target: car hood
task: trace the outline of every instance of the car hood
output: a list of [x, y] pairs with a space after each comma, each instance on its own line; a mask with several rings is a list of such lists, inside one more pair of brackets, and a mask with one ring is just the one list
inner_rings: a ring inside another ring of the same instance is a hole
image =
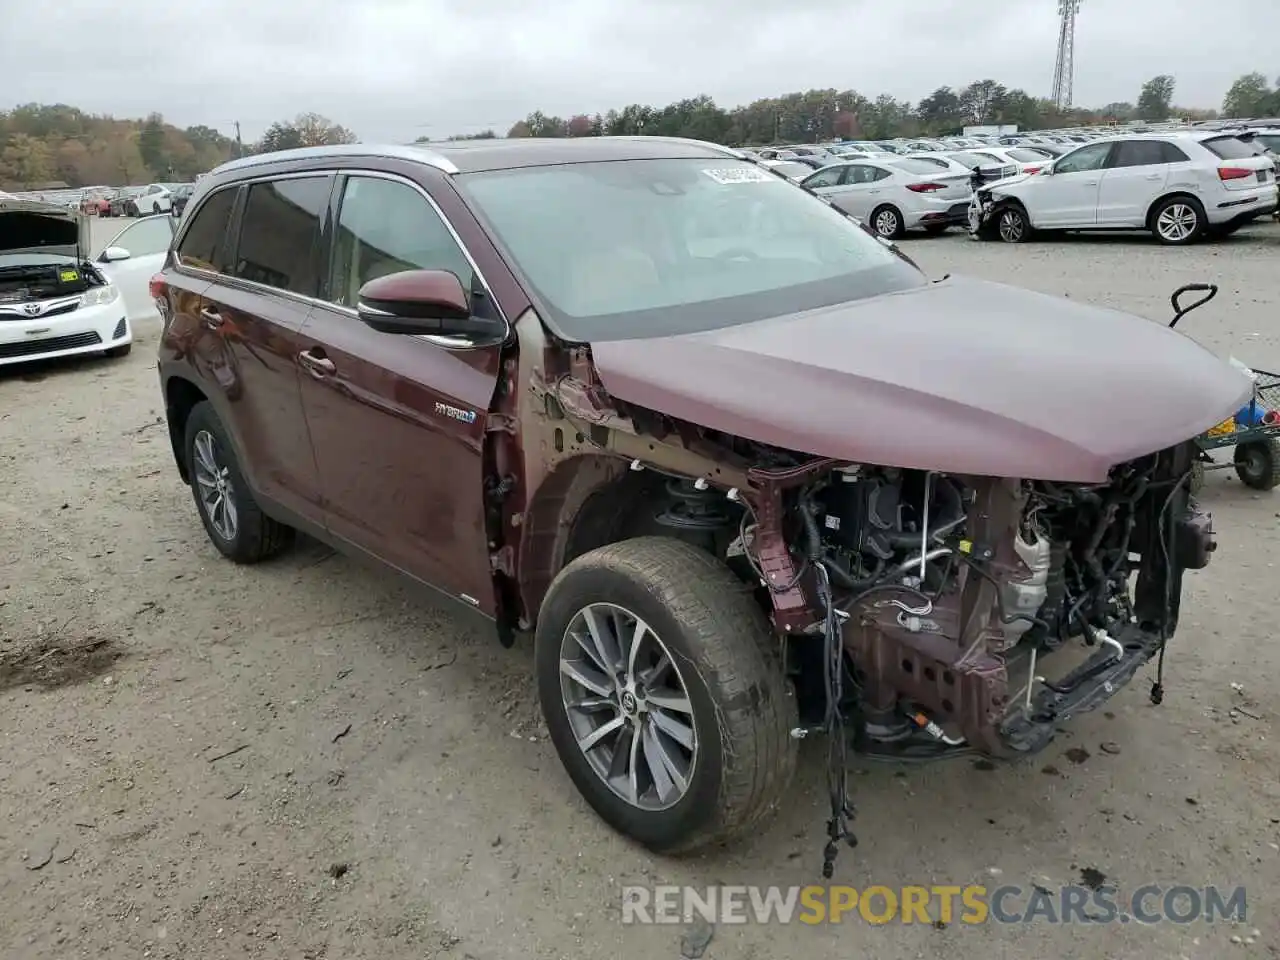
[[1132, 315], [984, 281], [952, 278], [911, 290], [712, 331], [658, 338], [593, 343], [593, 360], [604, 387], [613, 397], [721, 432], [801, 452], [855, 462], [966, 474], [1090, 483], [1104, 483], [1112, 466], [1188, 440], [1227, 418], [1246, 403], [1252, 387], [1247, 377], [1180, 332]]
[[55, 204], [0, 195], [0, 253], [11, 254], [27, 253], [61, 256], [82, 260], [87, 258], [91, 243], [89, 221], [77, 210]]

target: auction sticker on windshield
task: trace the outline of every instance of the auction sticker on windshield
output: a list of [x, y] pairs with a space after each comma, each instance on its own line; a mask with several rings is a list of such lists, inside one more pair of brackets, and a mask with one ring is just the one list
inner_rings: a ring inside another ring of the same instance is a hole
[[777, 177], [769, 174], [754, 167], [740, 167], [742, 168], [705, 169], [700, 172], [721, 184], [730, 184], [777, 181]]

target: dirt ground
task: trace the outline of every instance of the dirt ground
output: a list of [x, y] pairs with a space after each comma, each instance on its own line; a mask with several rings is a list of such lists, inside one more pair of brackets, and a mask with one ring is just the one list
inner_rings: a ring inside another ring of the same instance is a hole
[[[577, 796], [540, 729], [527, 644], [505, 652], [493, 637], [401, 583], [309, 543], [278, 561], [250, 570], [223, 561], [206, 541], [187, 490], [176, 477], [165, 434], [153, 360], [157, 330], [144, 328], [132, 357], [6, 369], [0, 381], [0, 957], [15, 959], [260, 957], [323, 960], [654, 958], [679, 956], [681, 927], [621, 925], [620, 885], [662, 883], [804, 884], [818, 882], [825, 812], [820, 745], [806, 744], [799, 783], [785, 811], [754, 841], [714, 857], [682, 861], [655, 858], [609, 832]], [[1276, 552], [1280, 539], [1280, 494], [1249, 493], [1230, 472], [1210, 474], [1204, 499], [1214, 512], [1221, 545], [1209, 570], [1189, 575], [1182, 628], [1171, 648], [1166, 704], [1150, 706], [1145, 674], [1102, 711], [1074, 723], [1041, 757], [1014, 767], [964, 761], [926, 768], [859, 767], [854, 782], [861, 845], [837, 861], [836, 881], [854, 884], [1069, 884], [1100, 874], [1129, 891], [1143, 883], [1248, 886], [1245, 925], [981, 926], [719, 926], [704, 955], [722, 960], [933, 957], [1204, 958], [1280, 956], [1280, 737], [1277, 731]], [[1267, 223], [1221, 243], [1180, 250], [1133, 238], [1077, 239], [1010, 247], [947, 237], [904, 244], [931, 274], [969, 273], [1165, 319], [1168, 293], [1181, 282], [1211, 280], [1223, 286], [1217, 301], [1185, 324], [1213, 349], [1280, 370], [1280, 227]]]

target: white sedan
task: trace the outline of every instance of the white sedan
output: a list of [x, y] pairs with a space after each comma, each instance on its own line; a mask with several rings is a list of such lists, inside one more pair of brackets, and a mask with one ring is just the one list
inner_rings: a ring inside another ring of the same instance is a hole
[[929, 233], [942, 233], [950, 226], [965, 224], [972, 192], [967, 171], [956, 174], [928, 162], [903, 157], [883, 162], [859, 161], [838, 163], [816, 171], [801, 181], [802, 185], [826, 199], [843, 211], [864, 221], [882, 238], [893, 240], [900, 238], [910, 229], [922, 229]]

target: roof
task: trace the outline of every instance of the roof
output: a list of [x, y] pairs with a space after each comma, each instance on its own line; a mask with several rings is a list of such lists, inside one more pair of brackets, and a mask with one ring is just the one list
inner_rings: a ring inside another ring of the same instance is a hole
[[264, 164], [293, 160], [384, 157], [423, 163], [452, 174], [580, 162], [661, 159], [693, 159], [739, 157], [739, 152], [713, 143], [680, 138], [635, 136], [630, 137], [534, 138], [491, 139], [405, 145], [359, 144], [307, 147], [245, 157], [221, 165], [210, 173], [219, 174]]

